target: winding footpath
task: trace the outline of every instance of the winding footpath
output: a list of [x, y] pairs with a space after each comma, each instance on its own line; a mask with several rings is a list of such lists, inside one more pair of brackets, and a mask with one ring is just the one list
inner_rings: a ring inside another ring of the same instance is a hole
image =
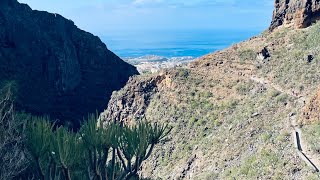
[[295, 98], [303, 99], [303, 96], [299, 96], [298, 94], [293, 91], [291, 91], [285, 90], [279, 86], [274, 84], [268, 80], [264, 79], [265, 78], [260, 78], [255, 76], [251, 76], [250, 78], [251, 80], [259, 83], [264, 85], [268, 88], [272, 88], [282, 93], [284, 93]]
[[[310, 166], [314, 171], [319, 172], [320, 164], [320, 160], [319, 156], [312, 152], [310, 146], [302, 137], [302, 131], [299, 127], [298, 123], [297, 122], [297, 115], [293, 113], [289, 115], [290, 128], [291, 126], [292, 130], [292, 137], [293, 143], [300, 158]], [[279, 86], [274, 84], [268, 80], [254, 76], [249, 77], [251, 80], [256, 82], [262, 84], [268, 88], [272, 88], [277, 90], [278, 91], [286, 94], [296, 99], [298, 107], [301, 108], [304, 106], [305, 98], [292, 91], [285, 90]]]
[[311, 151], [310, 147], [307, 142], [306, 143], [302, 137], [302, 130], [301, 130], [296, 122], [296, 115], [295, 115], [291, 117], [290, 118], [290, 124], [293, 130], [292, 131], [293, 139], [296, 150], [300, 158], [306, 162], [314, 171], [319, 172], [320, 162], [320, 160], [318, 156]]

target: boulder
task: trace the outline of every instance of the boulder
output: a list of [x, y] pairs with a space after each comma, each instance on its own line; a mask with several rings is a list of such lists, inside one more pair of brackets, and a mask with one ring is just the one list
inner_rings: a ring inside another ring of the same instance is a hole
[[270, 57], [270, 54], [267, 48], [268, 47], [264, 47], [261, 51], [257, 53], [257, 59], [262, 61], [263, 60], [264, 60]]
[[314, 57], [313, 55], [308, 55], [306, 59], [308, 63], [311, 63], [313, 61]]

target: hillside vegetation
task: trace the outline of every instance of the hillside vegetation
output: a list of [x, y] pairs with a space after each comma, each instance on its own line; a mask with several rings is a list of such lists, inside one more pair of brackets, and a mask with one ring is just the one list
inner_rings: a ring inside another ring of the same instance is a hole
[[[147, 177], [166, 179], [319, 179], [318, 174], [304, 161], [300, 157], [294, 144], [294, 135], [295, 128], [302, 128], [302, 139], [308, 146], [308, 155], [312, 153], [312, 157], [320, 157], [319, 133], [320, 123], [317, 112], [313, 109], [319, 104], [312, 105], [313, 101], [320, 82], [319, 50], [320, 34], [320, 23], [305, 29], [294, 29], [288, 26], [283, 26], [271, 32], [265, 32], [244, 42], [234, 45], [227, 49], [205, 56], [187, 66], [163, 71], [157, 74], [139, 76], [131, 79], [123, 89], [113, 95], [108, 107], [101, 117], [105, 119], [119, 117], [123, 120], [131, 122], [142, 116], [153, 121], [170, 123], [174, 129], [170, 135], [171, 140], [156, 148], [155, 153], [143, 168], [143, 175]], [[257, 58], [257, 53], [266, 48], [271, 56], [265, 59]]]

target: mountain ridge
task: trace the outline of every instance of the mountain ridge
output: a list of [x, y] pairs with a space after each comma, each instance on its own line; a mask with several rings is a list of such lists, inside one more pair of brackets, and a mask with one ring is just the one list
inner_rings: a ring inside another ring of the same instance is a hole
[[78, 126], [83, 117], [96, 112], [96, 110], [101, 111], [108, 101], [112, 91], [120, 89], [132, 75], [138, 74], [137, 69], [126, 63], [108, 49], [104, 43], [97, 37], [85, 31], [78, 29], [71, 20], [66, 19], [60, 15], [46, 12], [33, 10], [26, 4], [21, 4], [15, 0], [6, 0], [0, 2], [0, 57], [1, 67], [0, 78], [1, 82], [8, 81], [16, 81], [18, 85], [18, 96], [16, 101], [18, 109], [38, 115], [46, 114], [55, 119], [59, 119], [62, 124], [70, 122], [72, 126]]

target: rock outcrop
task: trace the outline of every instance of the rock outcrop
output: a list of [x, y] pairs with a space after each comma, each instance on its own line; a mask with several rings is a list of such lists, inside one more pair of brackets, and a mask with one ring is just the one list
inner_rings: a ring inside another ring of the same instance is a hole
[[126, 63], [113, 53], [107, 49], [106, 45], [97, 37], [76, 27], [72, 21], [66, 19], [60, 15], [46, 12], [32, 10], [27, 4], [21, 4], [15, 0], [0, 0], [0, 81], [16, 81], [18, 85], [17, 107], [22, 110], [36, 114], [46, 114], [55, 119], [73, 122], [76, 127], [80, 120], [89, 113], [94, 113], [96, 110], [101, 111], [106, 107], [111, 95], [114, 90], [117, 90], [124, 86], [130, 76], [138, 74], [137, 69]]
[[320, 89], [319, 89], [314, 96], [312, 96], [310, 100], [306, 105], [304, 108], [302, 115], [304, 116], [300, 119], [302, 119], [302, 123], [304, 124], [308, 124], [314, 122], [319, 122], [320, 120]]
[[289, 24], [293, 23], [296, 28], [304, 28], [309, 26], [314, 22], [319, 19], [320, 19], [320, 1], [318, 0], [276, 0], [275, 3], [275, 9], [273, 13], [273, 17], [270, 28], [268, 29], [272, 30], [279, 26], [286, 24]]
[[151, 99], [158, 90], [158, 85], [162, 82], [165, 77], [164, 75], [160, 75], [153, 77], [148, 77], [142, 78], [144, 77], [131, 78], [125, 87], [119, 91], [114, 93], [110, 101], [107, 109], [100, 115], [100, 119], [104, 122], [113, 121], [120, 122], [133, 123], [138, 118], [143, 118], [146, 110], [149, 105]]

